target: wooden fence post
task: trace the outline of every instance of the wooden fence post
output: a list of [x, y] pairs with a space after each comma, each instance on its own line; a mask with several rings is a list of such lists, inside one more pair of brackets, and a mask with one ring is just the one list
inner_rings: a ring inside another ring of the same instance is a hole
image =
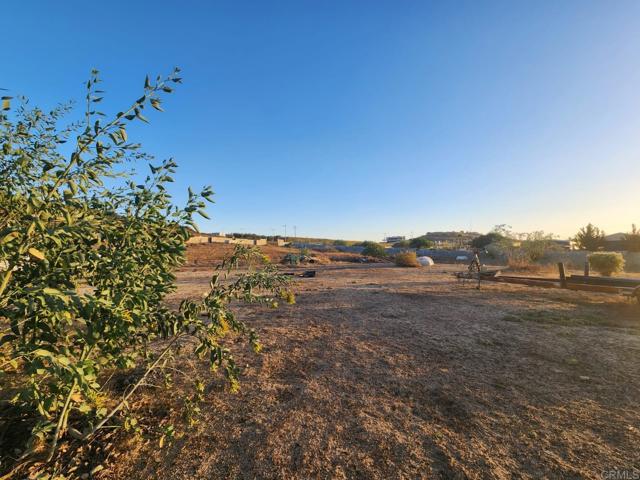
[[560, 279], [560, 283], [562, 288], [566, 288], [567, 286], [566, 276], [565, 271], [565, 266], [563, 262], [559, 262], [558, 265]]

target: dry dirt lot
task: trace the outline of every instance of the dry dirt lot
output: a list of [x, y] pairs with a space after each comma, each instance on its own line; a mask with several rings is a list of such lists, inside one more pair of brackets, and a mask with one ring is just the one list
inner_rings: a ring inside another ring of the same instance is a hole
[[[458, 284], [451, 273], [459, 267], [438, 265], [429, 269], [403, 269], [385, 265], [333, 265], [318, 267], [318, 278], [296, 281], [297, 304], [272, 309], [241, 307], [242, 316], [257, 329], [265, 348], [259, 356], [238, 345], [236, 358], [243, 369], [239, 394], [227, 393], [219, 376], [208, 374], [205, 367], [182, 360], [183, 368], [193, 368], [208, 381], [202, 421], [162, 451], [155, 441], [127, 443], [106, 473], [107, 478], [171, 479], [212, 478], [368, 478], [377, 479], [414, 478], [599, 478], [605, 468], [640, 468], [640, 307], [614, 296], [500, 284], [485, 284], [480, 291]], [[179, 289], [172, 301], [204, 293], [210, 269], [186, 269], [179, 274]], [[152, 394], [141, 407], [163, 424], [176, 415], [172, 396]]]

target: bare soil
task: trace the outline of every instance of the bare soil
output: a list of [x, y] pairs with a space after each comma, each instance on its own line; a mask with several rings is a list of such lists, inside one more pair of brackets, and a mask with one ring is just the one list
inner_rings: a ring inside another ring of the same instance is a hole
[[[238, 364], [243, 366], [240, 393], [229, 393], [222, 378], [184, 356], [179, 367], [189, 374], [175, 386], [183, 390], [196, 375], [206, 379], [207, 389], [201, 421], [194, 427], [181, 426], [184, 435], [160, 449], [156, 440], [128, 440], [119, 445], [99, 478], [174, 479], [211, 478], [350, 478], [383, 479], [426, 478], [601, 478], [602, 470], [640, 468], [640, 307], [617, 296], [503, 284], [484, 283], [481, 290], [458, 283], [451, 273], [464, 267], [437, 265], [431, 268], [405, 269], [386, 264], [317, 266], [318, 277], [296, 281], [297, 303], [276, 309], [241, 307], [240, 314], [258, 331], [265, 349], [257, 356], [242, 344], [236, 346]], [[149, 389], [138, 407], [160, 426], [178, 422], [180, 405], [177, 394]], [[187, 268], [178, 274], [178, 289], [171, 302], [205, 293], [211, 269]]]

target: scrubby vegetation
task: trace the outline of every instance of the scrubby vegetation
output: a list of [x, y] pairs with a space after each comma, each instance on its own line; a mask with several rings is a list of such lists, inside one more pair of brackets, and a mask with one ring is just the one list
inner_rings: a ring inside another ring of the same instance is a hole
[[395, 248], [410, 248], [410, 241], [408, 240], [401, 240], [401, 241], [394, 243], [393, 246]]
[[[98, 74], [94, 70], [86, 86], [86, 110], [81, 121], [59, 126], [71, 108], [62, 105], [47, 113], [22, 101], [12, 111], [9, 97], [4, 98], [0, 122], [0, 374], [3, 419], [14, 422], [5, 428], [4, 443], [16, 457], [14, 473], [36, 458], [46, 471], [48, 462], [54, 461], [60, 445], [74, 439], [91, 440], [105, 427], [136, 424], [135, 413], [128, 409], [129, 399], [153, 372], [171, 368], [173, 353], [182, 338], [191, 337], [195, 355], [226, 374], [231, 390], [238, 389], [237, 370], [231, 352], [220, 340], [231, 331], [243, 334], [256, 352], [261, 349], [255, 332], [235, 317], [230, 303], [235, 300], [276, 304], [280, 296], [293, 301], [286, 289], [288, 280], [270, 266], [235, 277], [232, 282], [223, 280], [240, 262], [256, 266], [263, 258], [255, 249], [240, 247], [215, 270], [208, 293], [198, 301], [185, 300], [173, 311], [163, 301], [175, 288], [173, 269], [182, 264], [190, 228], [195, 228], [194, 214], [206, 215], [203, 209], [213, 195], [210, 186], [197, 193], [190, 190], [185, 207], [176, 207], [166, 189], [177, 167], [173, 160], [149, 164], [150, 174], [137, 183], [123, 173], [122, 164], [152, 160], [128, 139], [127, 129], [132, 122], [147, 121], [142, 112], [150, 107], [161, 111], [161, 97], [181, 81], [178, 68], [169, 77], [144, 80], [143, 95], [109, 120], [97, 107], [103, 95]], [[110, 395], [109, 381], [123, 371], [137, 378], [119, 397]], [[197, 411], [197, 396], [188, 396], [192, 414]]]
[[534, 274], [541, 272], [542, 267], [541, 265], [535, 264], [528, 260], [524, 258], [509, 258], [507, 261], [507, 265], [511, 271], [524, 272]]
[[386, 256], [385, 248], [378, 243], [370, 241], [366, 241], [361, 244], [365, 249], [361, 252], [362, 255], [374, 257], [378, 258], [382, 258]]
[[513, 233], [508, 225], [499, 225], [495, 227], [494, 231], [487, 234], [483, 240], [475, 243], [482, 244], [490, 238], [498, 239], [485, 247], [490, 254], [495, 257], [504, 257], [510, 266], [521, 269], [530, 264], [540, 261], [547, 252], [553, 249], [553, 235], [545, 233], [544, 231], [537, 231], [526, 233]]
[[627, 233], [625, 236], [625, 241], [627, 246], [627, 250], [633, 252], [640, 252], [640, 230], [633, 223], [631, 232]]
[[394, 260], [396, 265], [402, 267], [419, 267], [420, 265], [417, 259], [416, 252], [403, 252], [395, 255]]
[[393, 247], [398, 248], [428, 249], [434, 247], [434, 242], [425, 236], [421, 236], [405, 240], [400, 241], [393, 244]]
[[605, 232], [601, 230], [597, 227], [590, 223], [588, 225], [580, 229], [574, 238], [575, 243], [580, 249], [590, 251], [597, 251], [604, 247], [605, 243]]
[[597, 252], [589, 255], [588, 260], [591, 267], [593, 269], [604, 276], [610, 276], [615, 273], [623, 271], [625, 263], [624, 257], [619, 252]]
[[490, 232], [486, 234], [482, 235], [475, 238], [471, 241], [471, 247], [475, 248], [482, 249], [493, 243], [497, 243], [501, 242], [504, 238], [500, 233], [496, 232]]
[[432, 248], [434, 244], [435, 243], [424, 236], [422, 236], [420, 237], [413, 238], [409, 240], [409, 246], [412, 248], [419, 249], [423, 249]]

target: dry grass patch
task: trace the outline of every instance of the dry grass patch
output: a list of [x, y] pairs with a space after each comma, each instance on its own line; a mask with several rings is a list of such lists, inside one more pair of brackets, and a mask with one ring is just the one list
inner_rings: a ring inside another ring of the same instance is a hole
[[417, 259], [416, 252], [404, 252], [396, 255], [395, 258], [395, 265], [402, 267], [419, 267], [420, 265]]
[[508, 263], [508, 267], [510, 271], [525, 273], [536, 274], [540, 273], [543, 269], [541, 265], [535, 264], [527, 260], [523, 259], [509, 259]]

